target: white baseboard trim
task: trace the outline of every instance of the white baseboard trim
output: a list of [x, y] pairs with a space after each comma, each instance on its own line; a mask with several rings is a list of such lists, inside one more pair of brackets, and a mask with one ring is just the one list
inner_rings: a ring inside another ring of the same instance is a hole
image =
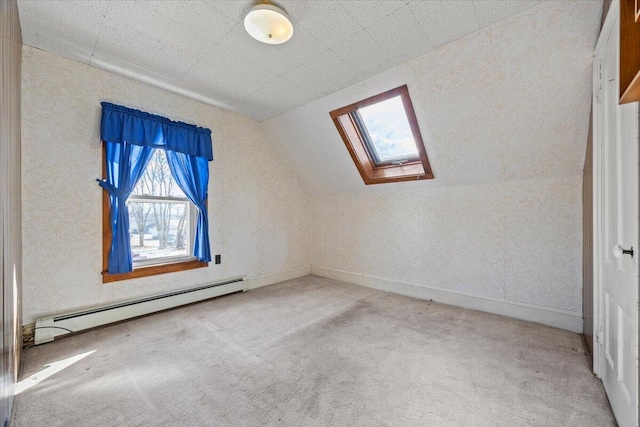
[[310, 265], [300, 267], [262, 275], [248, 278], [248, 290], [257, 288], [293, 279], [305, 276], [311, 274], [311, 265]]
[[384, 291], [426, 300], [432, 300], [439, 303], [462, 307], [538, 323], [579, 333], [583, 333], [583, 317], [581, 313], [534, 305], [520, 302], [494, 299], [440, 289], [361, 274], [333, 269], [314, 265], [311, 269], [311, 274], [322, 277], [359, 285]]
[[258, 276], [251, 278], [239, 277], [158, 295], [101, 306], [36, 318], [34, 341], [36, 345], [52, 341], [55, 337], [73, 332], [77, 332], [145, 315], [236, 292], [249, 290], [304, 276], [311, 274], [311, 265], [305, 266]]

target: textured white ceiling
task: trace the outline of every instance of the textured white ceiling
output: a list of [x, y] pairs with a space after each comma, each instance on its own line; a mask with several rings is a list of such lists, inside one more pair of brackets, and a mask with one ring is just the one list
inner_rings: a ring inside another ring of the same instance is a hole
[[[591, 100], [593, 51], [599, 29], [602, 2], [582, 1], [551, 1], [507, 19], [342, 90], [263, 122], [263, 126], [283, 160], [287, 162], [311, 194], [346, 193], [406, 190], [581, 176], [587, 137]], [[434, 175], [433, 180], [365, 186], [329, 115], [330, 111], [407, 83]]]
[[303, 105], [409, 60], [538, 4], [539, 0], [411, 0], [283, 0], [278, 3], [289, 13], [294, 25], [294, 38], [282, 45], [265, 45], [254, 40], [245, 31], [242, 24], [245, 11], [251, 6], [251, 0], [204, 1], [132, 0], [18, 0], [24, 43], [54, 53], [91, 65], [126, 75], [253, 118], [261, 121]]

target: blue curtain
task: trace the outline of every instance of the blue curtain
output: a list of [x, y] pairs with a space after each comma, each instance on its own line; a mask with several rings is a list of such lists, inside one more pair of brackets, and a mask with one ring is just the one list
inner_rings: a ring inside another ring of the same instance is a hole
[[129, 272], [133, 270], [133, 265], [131, 253], [129, 227], [129, 214], [126, 202], [136, 184], [143, 174], [152, 154], [154, 149], [150, 147], [130, 144], [126, 142], [116, 143], [106, 141], [106, 160], [107, 166], [106, 181], [99, 180], [99, 185], [109, 192], [110, 200], [110, 216], [112, 235], [112, 242], [108, 258], [108, 273], [113, 274]]
[[176, 182], [190, 200], [198, 209], [198, 214], [193, 253], [196, 258], [203, 262], [211, 262], [208, 227], [207, 201], [208, 193], [208, 179], [209, 175], [207, 159], [183, 153], [167, 150], [166, 154], [169, 167]]
[[211, 139], [211, 130], [181, 122], [173, 121], [164, 117], [117, 105], [102, 101], [101, 136], [102, 141], [119, 142], [125, 141], [131, 144], [148, 146], [170, 150], [205, 158], [209, 161], [213, 160], [213, 149]]
[[199, 208], [194, 247], [194, 256], [205, 263], [211, 261], [208, 231], [208, 220], [206, 204], [208, 181], [208, 161], [213, 160], [213, 150], [210, 130], [181, 122], [176, 122], [164, 117], [117, 105], [102, 101], [101, 138], [106, 146], [107, 177], [105, 181], [98, 180], [100, 185], [110, 193], [111, 212], [112, 244], [108, 259], [108, 272], [112, 274], [129, 272], [133, 270], [130, 244], [128, 208], [126, 202], [145, 169], [154, 149], [164, 149], [174, 178], [186, 195]]

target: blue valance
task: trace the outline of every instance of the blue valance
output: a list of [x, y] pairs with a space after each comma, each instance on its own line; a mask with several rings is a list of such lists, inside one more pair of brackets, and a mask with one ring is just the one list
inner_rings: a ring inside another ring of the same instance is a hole
[[213, 150], [211, 136], [211, 130], [186, 123], [173, 121], [164, 117], [102, 101], [101, 141], [116, 143], [126, 142], [131, 144], [163, 149], [205, 158], [209, 161], [213, 160]]

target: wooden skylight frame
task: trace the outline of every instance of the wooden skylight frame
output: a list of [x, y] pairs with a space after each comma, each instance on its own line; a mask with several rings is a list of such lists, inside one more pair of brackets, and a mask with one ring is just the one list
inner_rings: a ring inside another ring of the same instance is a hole
[[[365, 184], [367, 185], [394, 182], [433, 179], [434, 177], [418, 124], [414, 109], [410, 98], [407, 86], [404, 85], [330, 112], [331, 117]], [[377, 159], [369, 141], [366, 130], [359, 119], [359, 109], [397, 97], [401, 97], [404, 109], [418, 152], [418, 156], [411, 158], [402, 159], [398, 162], [382, 162]]]

